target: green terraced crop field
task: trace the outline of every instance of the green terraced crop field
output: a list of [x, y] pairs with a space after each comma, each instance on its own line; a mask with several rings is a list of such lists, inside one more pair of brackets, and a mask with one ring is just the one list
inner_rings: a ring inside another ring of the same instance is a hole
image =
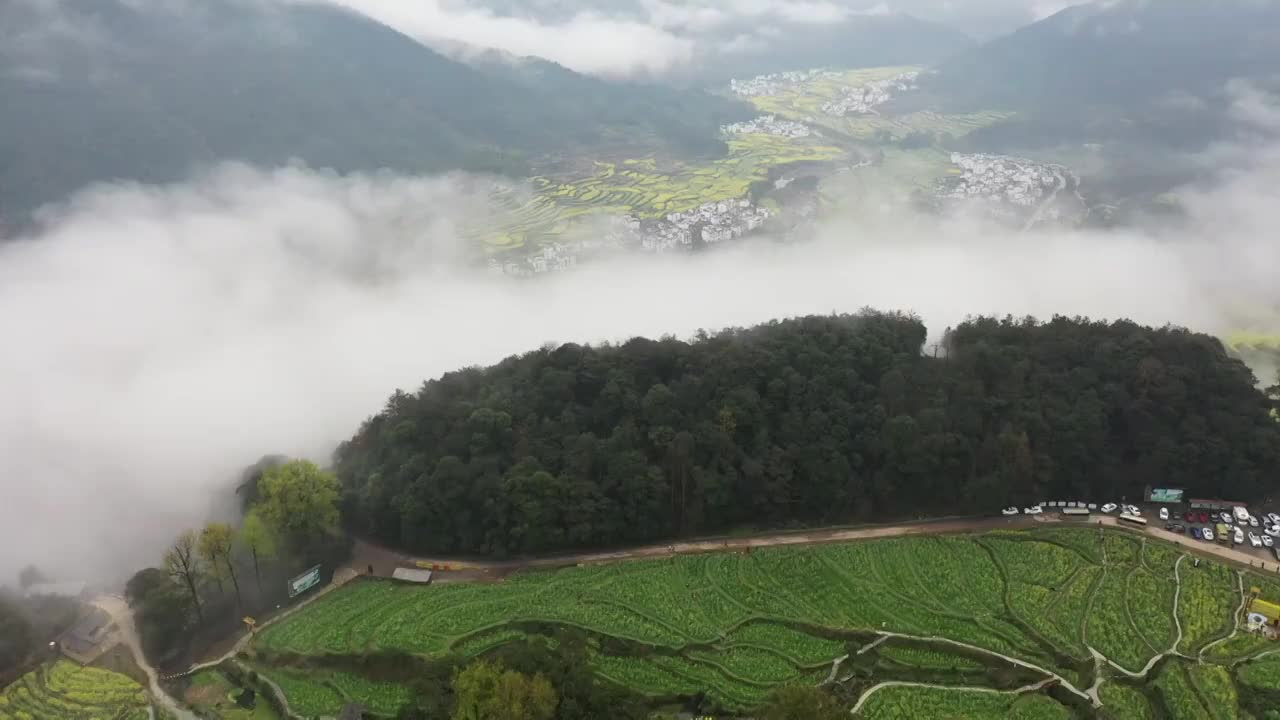
[[[286, 655], [359, 655], [391, 650], [429, 658], [455, 654], [471, 657], [523, 637], [531, 624], [581, 628], [594, 638], [638, 648], [624, 657], [592, 651], [599, 675], [658, 699], [671, 700], [704, 694], [724, 708], [747, 710], [774, 688], [787, 683], [816, 683], [829, 677], [834, 660], [851, 656], [886, 632], [905, 636], [875, 646], [864, 665], [890, 681], [952, 673], [960, 684], [982, 683], [985, 670], [1019, 662], [1030, 679], [1057, 675], [1082, 702], [1095, 672], [1093, 652], [1129, 673], [1142, 673], [1150, 661], [1176, 647], [1185, 654], [1203, 651], [1204, 664], [1190, 669], [1173, 660], [1156, 664], [1153, 676], [1103, 684], [1103, 702], [1128, 717], [1149, 717], [1149, 697], [1160, 697], [1171, 713], [1193, 713], [1208, 702], [1223, 708], [1238, 706], [1237, 672], [1228, 662], [1265, 652], [1265, 641], [1241, 631], [1224, 641], [1235, 627], [1241, 584], [1237, 571], [1208, 560], [1180, 562], [1181, 550], [1135, 533], [1066, 527], [969, 535], [912, 537], [804, 547], [772, 548], [518, 573], [497, 584], [461, 583], [422, 587], [361, 579], [260, 632], [255, 647], [261, 664]], [[1017, 712], [1017, 717], [1056, 717], [1061, 707], [993, 693], [913, 693], [901, 688], [874, 694], [862, 712], [865, 717], [890, 717], [944, 701], [982, 713]], [[1280, 595], [1280, 583], [1246, 573], [1244, 587], [1260, 585], [1265, 596]], [[1271, 667], [1254, 660], [1238, 667], [1259, 684]], [[319, 690], [295, 686], [291, 692], [319, 695]], [[1135, 687], [1150, 683], [1147, 697]]]
[[1032, 695], [1023, 696], [956, 689], [896, 686], [883, 688], [870, 696], [857, 715], [868, 720], [916, 720], [920, 718], [963, 718], [967, 720], [1066, 720], [1072, 716], [1069, 709], [1046, 696]]
[[59, 660], [53, 664], [28, 673], [0, 693], [0, 720], [71, 720], [92, 719], [113, 720], [144, 720], [149, 717], [149, 699], [143, 687], [124, 675], [100, 669], [83, 667], [67, 660]]

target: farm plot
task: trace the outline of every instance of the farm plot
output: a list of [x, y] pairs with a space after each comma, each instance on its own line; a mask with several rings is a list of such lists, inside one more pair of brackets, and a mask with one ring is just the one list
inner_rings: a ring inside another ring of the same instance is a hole
[[1170, 662], [1165, 665], [1158, 676], [1155, 683], [1165, 707], [1174, 720], [1202, 720], [1213, 716], [1205, 708], [1188, 678], [1184, 664], [1176, 662]]
[[771, 649], [787, 657], [800, 666], [812, 666], [827, 663], [846, 653], [846, 644], [841, 642], [818, 637], [771, 622], [761, 621], [747, 623], [731, 631], [726, 638], [727, 643], [735, 645], [747, 645]]
[[1117, 683], [1104, 683], [1099, 690], [1099, 694], [1105, 708], [1115, 720], [1154, 720], [1154, 714], [1151, 705], [1141, 691], [1131, 686]]
[[1228, 670], [1222, 666], [1209, 664], [1197, 664], [1189, 667], [1188, 672], [1192, 685], [1197, 689], [1214, 718], [1218, 720], [1237, 720], [1239, 716], [1239, 700], [1237, 690]]
[[1242, 683], [1257, 688], [1269, 690], [1280, 690], [1280, 657], [1271, 657], [1264, 659], [1247, 663], [1241, 666], [1238, 672], [1238, 677]]
[[1180, 651], [1190, 653], [1197, 651], [1207, 643], [1230, 632], [1234, 622], [1234, 614], [1239, 604], [1237, 581], [1232, 571], [1224, 566], [1209, 562], [1201, 562], [1198, 567], [1184, 562], [1180, 570], [1182, 584], [1177, 611], [1183, 634], [1183, 639], [1179, 646]]
[[1233, 636], [1221, 641], [1215, 642], [1205, 648], [1202, 655], [1206, 660], [1216, 662], [1228, 662], [1247, 657], [1253, 654], [1275, 648], [1275, 642], [1262, 635], [1248, 632], [1243, 628]]
[[948, 653], [913, 647], [886, 644], [878, 647], [877, 651], [880, 657], [901, 665], [921, 669], [973, 671], [983, 669], [984, 665], [970, 658]]
[[[1129, 671], [1137, 671], [1174, 638], [1171, 557], [1135, 543], [1129, 534], [1109, 543], [1095, 529], [1062, 529], [992, 533], [977, 537], [914, 537], [806, 547], [761, 548], [751, 553], [722, 553], [514, 574], [501, 584], [447, 584], [421, 588], [360, 579], [260, 632], [255, 645], [269, 663], [274, 653], [361, 655], [388, 649], [436, 658], [452, 652], [470, 657], [522, 637], [520, 622], [540, 622], [581, 628], [594, 635], [658, 648], [653, 655], [623, 659], [600, 656], [600, 674], [658, 697], [713, 692], [726, 706], [742, 707], [782, 683], [802, 681], [879, 632], [949, 640], [1008, 655], [1087, 684], [1081, 670], [1060, 656], [1087, 659], [1086, 643]], [[1188, 653], [1227, 633], [1239, 598], [1233, 571], [1203, 560], [1198, 568], [1184, 562], [1179, 571], [1184, 584], [1177, 612], [1188, 640], [1181, 649]], [[883, 662], [935, 670], [971, 670], [979, 664], [940, 645], [928, 648], [895, 640], [876, 648]], [[1242, 656], [1257, 647], [1243, 636], [1210, 648], [1205, 658]], [[1174, 698], [1187, 672], [1174, 665], [1160, 692]], [[1116, 564], [1103, 564], [1103, 546]]]
[[1087, 636], [1090, 645], [1124, 668], [1134, 672], [1140, 671], [1145, 663], [1156, 654], [1139, 633], [1130, 618], [1126, 603], [1126, 581], [1124, 576], [1125, 568], [1114, 567], [1108, 568], [1106, 574], [1094, 595], [1093, 601], [1087, 621]]
[[136, 682], [124, 675], [100, 669], [83, 667], [66, 660], [60, 660], [49, 666], [45, 666], [23, 676], [0, 693], [0, 720], [77, 720], [81, 718], [109, 718], [121, 720], [142, 720], [149, 717], [149, 702], [145, 690]]
[[1002, 720], [1015, 718], [1019, 720], [1065, 720], [1070, 717], [1070, 710], [1045, 695], [1022, 696], [978, 691], [962, 688], [922, 687], [916, 686], [890, 686], [877, 691], [868, 698], [855, 717], [871, 720], [916, 720], [920, 718], [963, 718], [967, 720]]

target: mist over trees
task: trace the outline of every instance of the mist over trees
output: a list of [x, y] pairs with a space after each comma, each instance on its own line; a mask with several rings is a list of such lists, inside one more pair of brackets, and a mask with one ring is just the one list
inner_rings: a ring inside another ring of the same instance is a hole
[[246, 482], [237, 489], [245, 500], [244, 515], [239, 525], [212, 521], [200, 530], [184, 530], [164, 552], [163, 568], [146, 568], [133, 575], [126, 585], [126, 597], [133, 610], [145, 653], [152, 662], [161, 666], [180, 665], [184, 656], [240, 628], [243, 616], [270, 610], [287, 601], [286, 580], [309, 566], [323, 564], [329, 574], [349, 555], [349, 541], [337, 532], [338, 490], [336, 478], [309, 462], [272, 456], [250, 467], [245, 474]]
[[493, 367], [465, 369], [426, 383], [416, 395], [398, 392], [335, 455], [346, 521], [355, 531], [414, 551], [503, 555], [633, 543], [741, 527], [841, 522], [976, 511], [1051, 498], [1134, 499], [1149, 485], [1183, 487], [1193, 495], [1249, 499], [1259, 494], [1280, 458], [1280, 426], [1268, 416], [1273, 404], [1255, 385], [1253, 374], [1215, 339], [1176, 328], [1150, 329], [1126, 322], [976, 318], [948, 331], [941, 346], [925, 348], [926, 328], [915, 316], [866, 312], [856, 315], [809, 317], [697, 337], [696, 341], [634, 339], [618, 346], [563, 345], [509, 358]]

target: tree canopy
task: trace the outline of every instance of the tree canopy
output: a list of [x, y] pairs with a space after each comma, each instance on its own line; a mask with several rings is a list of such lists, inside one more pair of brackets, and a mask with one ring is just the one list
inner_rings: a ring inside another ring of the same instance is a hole
[[268, 524], [297, 547], [315, 541], [337, 525], [339, 488], [336, 478], [309, 461], [297, 460], [266, 469], [259, 482], [259, 500], [255, 509]]
[[925, 352], [926, 328], [916, 317], [867, 311], [859, 314], [803, 318], [697, 336], [693, 341], [634, 339], [620, 345], [550, 347], [427, 382], [416, 395], [398, 391], [335, 455], [346, 521], [357, 531], [414, 551], [505, 555], [640, 542], [738, 527], [843, 522], [934, 513], [977, 511], [1052, 498], [1137, 498], [1147, 486], [1183, 487], [1192, 495], [1247, 499], [1257, 496], [1280, 459], [1280, 425], [1268, 417], [1271, 404], [1246, 366], [1228, 355], [1218, 340], [1177, 328], [1152, 329], [1129, 322], [977, 318], [946, 332], [941, 345]]

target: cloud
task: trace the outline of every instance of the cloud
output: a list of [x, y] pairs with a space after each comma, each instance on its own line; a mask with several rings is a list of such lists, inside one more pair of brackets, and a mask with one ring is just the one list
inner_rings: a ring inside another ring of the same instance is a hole
[[340, 177], [293, 167], [268, 172], [231, 164], [185, 184], [163, 187], [120, 185], [89, 189], [62, 207], [45, 210], [41, 228], [0, 247], [0, 471], [6, 494], [0, 509], [0, 579], [32, 560], [67, 576], [111, 577], [157, 561], [162, 547], [180, 528], [201, 523], [241, 468], [267, 453], [287, 453], [322, 460], [398, 387], [409, 389], [460, 366], [488, 362], [553, 341], [602, 341], [756, 323], [778, 317], [875, 307], [918, 311], [934, 333], [972, 313], [1089, 314], [1220, 331], [1247, 321], [1275, 320], [1280, 250], [1271, 242], [1280, 159], [1185, 195], [1188, 226], [1153, 237], [1137, 231], [1015, 234], [968, 219], [936, 220], [893, 211], [885, 220], [831, 221], [813, 243], [746, 243], [695, 256], [623, 257], [592, 263], [574, 272], [519, 283], [470, 266], [457, 229], [467, 218], [490, 214], [483, 178]]
[[605, 76], [658, 75], [687, 62], [693, 57], [694, 41], [637, 19], [583, 11], [564, 21], [546, 21], [523, 15], [504, 16], [474, 5], [436, 0], [328, 0], [381, 22], [442, 51], [457, 52], [459, 45], [478, 50], [500, 50], [518, 56], [533, 56], [552, 61], [579, 72]]

